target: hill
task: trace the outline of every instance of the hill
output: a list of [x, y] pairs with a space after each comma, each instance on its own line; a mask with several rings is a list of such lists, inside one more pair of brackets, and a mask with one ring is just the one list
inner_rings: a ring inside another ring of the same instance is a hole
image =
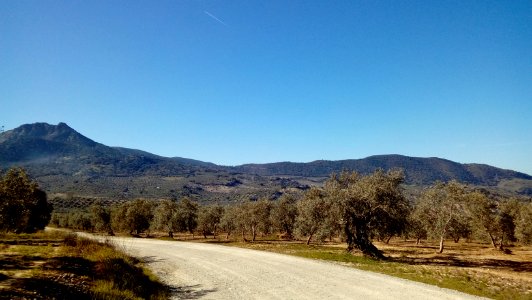
[[107, 146], [96, 142], [82, 135], [64, 123], [53, 125], [41, 123], [23, 125], [0, 135], [0, 169], [6, 170], [10, 167], [17, 166], [25, 168], [49, 194], [52, 200], [57, 199], [55, 207], [72, 206], [85, 206], [96, 199], [119, 201], [135, 198], [177, 198], [188, 196], [204, 202], [227, 202], [264, 197], [275, 198], [284, 193], [297, 192], [308, 187], [290, 179], [242, 174], [231, 171], [227, 168], [210, 163], [181, 157], [163, 157], [139, 150]]
[[447, 182], [454, 179], [464, 183], [479, 185], [492, 186], [496, 185], [502, 180], [520, 179], [531, 180], [532, 176], [522, 173], [479, 164], [462, 164], [439, 158], [422, 158], [397, 155], [378, 155], [360, 159], [329, 161], [321, 160], [308, 163], [299, 163], [285, 162], [266, 164], [250, 164], [234, 167], [235, 172], [250, 173], [265, 176], [292, 176], [315, 177], [324, 177], [334, 172], [338, 173], [344, 170], [355, 170], [364, 174], [370, 173], [378, 169], [402, 169], [405, 174], [407, 184], [426, 185], [439, 181]]
[[64, 123], [53, 125], [43, 123], [27, 124], [0, 134], [0, 169], [5, 170], [13, 166], [23, 166], [53, 198], [70, 200], [82, 206], [96, 198], [118, 201], [141, 197], [146, 198], [177, 198], [188, 196], [207, 202], [227, 202], [264, 197], [275, 199], [284, 193], [298, 193], [313, 185], [319, 185], [332, 173], [347, 170], [369, 173], [378, 168], [387, 169], [399, 168], [404, 170], [408, 185], [428, 185], [438, 180], [443, 181], [454, 179], [471, 184], [499, 189], [514, 194], [532, 194], [532, 176], [514, 171], [476, 164], [462, 164], [439, 158], [421, 158], [396, 155], [382, 155], [359, 159], [332, 161], [321, 160], [308, 163], [285, 162], [266, 164], [249, 164], [232, 167], [220, 166], [212, 163], [181, 157], [163, 157], [139, 150], [117, 147], [111, 147], [98, 143], [79, 133]]
[[[34, 176], [55, 175], [106, 176], [131, 176], [148, 175], [163, 176], [181, 174], [187, 174], [204, 168], [208, 163], [183, 163], [189, 160], [178, 158], [166, 158], [142, 151], [130, 149], [109, 147], [94, 141], [82, 135], [64, 123], [53, 125], [41, 123], [23, 125], [13, 130], [3, 133], [0, 137], [0, 165], [4, 168], [15, 165], [22, 166], [31, 170]], [[217, 167], [212, 163], [211, 168]]]

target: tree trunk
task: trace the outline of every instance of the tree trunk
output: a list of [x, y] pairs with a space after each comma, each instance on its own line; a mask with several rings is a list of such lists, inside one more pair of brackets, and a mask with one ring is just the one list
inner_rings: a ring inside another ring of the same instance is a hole
[[500, 251], [504, 251], [504, 246], [503, 248], [504, 240], [504, 233], [501, 237], [501, 240], [499, 245], [499, 249]]
[[256, 236], [256, 227], [254, 226], [251, 227], [252, 231], [252, 242], [255, 242]]
[[383, 253], [376, 247], [372, 244], [371, 239], [369, 235], [369, 230], [366, 225], [368, 222], [362, 219], [353, 218], [353, 219], [347, 221], [345, 229], [347, 240], [348, 245], [347, 250], [350, 251], [355, 248], [360, 250], [366, 256], [378, 259], [384, 259]]
[[307, 237], [306, 245], [309, 245], [311, 240], [313, 236], [313, 234], [310, 234], [308, 238]]
[[169, 231], [168, 234], [170, 238], [171, 238], [175, 237], [173, 236], [173, 232], [171, 231]]
[[496, 241], [492, 234], [488, 232], [488, 234], [490, 238], [492, 245], [494, 248], [495, 249], [497, 250], [498, 249]]
[[440, 239], [440, 241], [438, 253], [442, 253], [444, 249], [444, 235], [442, 235]]
[[392, 236], [390, 235], [387, 239], [385, 243], [388, 244], [389, 244], [390, 239], [391, 241]]
[[242, 238], [244, 242], [247, 242], [247, 239], [245, 237], [245, 231], [246, 230], [242, 229]]
[[368, 237], [364, 236], [356, 238], [358, 239], [357, 245], [356, 247], [361, 250], [364, 255], [375, 258], [379, 259], [383, 259], [385, 257], [384, 256], [381, 251], [372, 244]]
[[422, 238], [418, 237], [416, 241], [416, 245], [419, 245], [420, 243], [420, 239]]

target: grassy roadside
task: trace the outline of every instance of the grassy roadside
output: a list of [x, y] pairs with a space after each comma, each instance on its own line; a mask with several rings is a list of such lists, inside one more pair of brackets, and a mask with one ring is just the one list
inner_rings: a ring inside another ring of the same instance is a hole
[[339, 244], [312, 245], [308, 246], [301, 242], [294, 242], [266, 240], [249, 243], [209, 239], [198, 241], [279, 253], [308, 258], [330, 261], [364, 270], [371, 271], [460, 291], [474, 295], [497, 299], [532, 299], [532, 254], [530, 249], [515, 247], [513, 255], [505, 255], [488, 248], [484, 245], [463, 243], [448, 246], [447, 250], [442, 254], [436, 254], [435, 248], [428, 245], [417, 246], [404, 242], [395, 242], [390, 245], [378, 244], [379, 249], [383, 249], [388, 259], [384, 261], [380, 261], [368, 258], [356, 253], [352, 254], [345, 251], [345, 245]]
[[0, 298], [5, 299], [19, 298], [44, 299], [168, 299], [170, 294], [169, 289], [158, 281], [156, 277], [143, 267], [141, 262], [119, 251], [109, 243], [99, 243], [93, 240], [84, 239], [77, 236], [59, 231], [50, 231], [24, 235], [6, 234], [0, 235]]

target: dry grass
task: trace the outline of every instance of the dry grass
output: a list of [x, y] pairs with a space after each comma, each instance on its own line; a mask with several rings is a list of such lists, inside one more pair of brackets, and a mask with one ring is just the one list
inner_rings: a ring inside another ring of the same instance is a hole
[[111, 245], [81, 238], [55, 231], [30, 235], [0, 235], [0, 290], [1, 298], [14, 299], [100, 299], [168, 299], [169, 291], [167, 287], [158, 282], [156, 278], [144, 268], [140, 262], [118, 251]]
[[430, 273], [433, 279], [431, 281], [441, 286], [457, 289], [471, 293], [498, 299], [532, 299], [532, 247], [517, 246], [511, 247], [511, 255], [494, 249], [488, 244], [462, 242], [458, 243], [448, 242], [444, 252], [440, 254], [437, 253], [437, 246], [429, 243], [425, 243], [418, 245], [410, 241], [397, 240], [389, 245], [383, 244], [376, 244], [380, 249], [384, 250], [390, 261], [407, 267], [414, 272], [413, 280], [423, 279], [427, 276], [419, 276], [419, 273]]

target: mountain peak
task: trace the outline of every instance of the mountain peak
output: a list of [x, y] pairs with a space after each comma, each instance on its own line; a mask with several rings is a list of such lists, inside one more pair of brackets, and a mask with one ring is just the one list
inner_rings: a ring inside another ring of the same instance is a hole
[[26, 124], [22, 125], [12, 130], [4, 132], [0, 137], [0, 143], [18, 140], [42, 140], [63, 143], [79, 143], [87, 146], [91, 146], [95, 144], [95, 142], [77, 132], [65, 123], [61, 122], [56, 125], [52, 125], [47, 123], [39, 122], [40, 123]]
[[78, 153], [84, 149], [91, 149], [95, 147], [99, 144], [77, 132], [66, 124], [62, 122], [56, 125], [52, 125], [47, 123], [40, 123], [26, 124], [5, 132], [0, 135], [0, 161], [11, 162], [17, 162], [50, 159], [54, 157], [63, 156], [75, 153]]

